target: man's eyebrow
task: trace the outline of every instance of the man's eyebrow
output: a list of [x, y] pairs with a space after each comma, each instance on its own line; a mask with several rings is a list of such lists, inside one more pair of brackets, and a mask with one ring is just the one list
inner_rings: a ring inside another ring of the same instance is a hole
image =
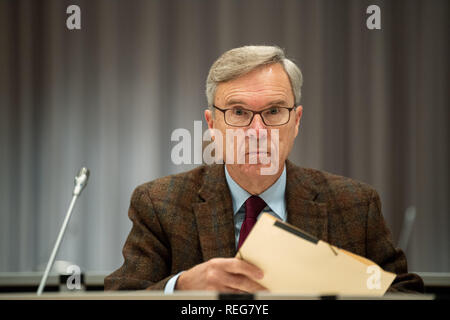
[[229, 106], [237, 104], [246, 105], [246, 103], [241, 100], [235, 100], [233, 99], [228, 101], [224, 104], [227, 106]]
[[[228, 101], [224, 104], [227, 106], [235, 105], [237, 104], [247, 106], [247, 105], [244, 101], [240, 100], [237, 100], [233, 99]], [[281, 105], [286, 104], [288, 103], [284, 100], [282, 99], [278, 99], [276, 100], [270, 101], [270, 102], [265, 105], [265, 106], [276, 105]]]
[[283, 105], [288, 103], [286, 101], [282, 99], [277, 99], [279, 100], [275, 100], [270, 102], [266, 104], [266, 106], [275, 105]]

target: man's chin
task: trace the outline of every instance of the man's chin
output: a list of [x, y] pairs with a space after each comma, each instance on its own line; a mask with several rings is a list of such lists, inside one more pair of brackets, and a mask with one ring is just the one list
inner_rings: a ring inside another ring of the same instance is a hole
[[271, 175], [275, 175], [278, 173], [279, 169], [274, 166], [270, 163], [266, 164], [258, 163], [254, 164], [250, 164], [246, 163], [247, 164], [236, 164], [230, 165], [233, 167], [238, 170], [243, 174], [250, 177], [259, 176], [263, 175], [266, 176]]

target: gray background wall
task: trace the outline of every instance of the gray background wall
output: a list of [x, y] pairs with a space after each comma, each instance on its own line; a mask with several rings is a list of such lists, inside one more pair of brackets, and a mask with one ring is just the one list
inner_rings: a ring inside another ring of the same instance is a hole
[[[195, 166], [175, 166], [170, 162], [171, 132], [178, 127], [193, 130], [194, 120], [202, 120], [205, 104], [204, 83], [210, 65], [224, 50], [247, 44], [278, 44], [298, 63], [304, 74], [303, 100], [304, 116], [299, 136], [290, 158], [299, 165], [317, 168], [358, 179], [374, 186], [382, 198], [384, 215], [397, 242], [407, 206], [417, 207], [417, 218], [406, 253], [410, 270], [450, 272], [449, 243], [449, 62], [449, 1], [343, 1], [193, 1], [22, 1], [0, 0], [0, 271], [40, 271], [48, 258], [71, 198], [74, 176], [83, 164], [91, 169], [91, 179], [76, 207], [58, 258], [75, 262], [87, 271], [111, 271], [122, 264], [121, 249], [131, 226], [127, 213], [131, 192], [138, 184]], [[382, 17], [382, 30], [372, 31], [365, 28], [366, 8], [371, 4], [380, 5]], [[66, 30], [66, 7], [78, 3], [82, 12], [82, 31]]]

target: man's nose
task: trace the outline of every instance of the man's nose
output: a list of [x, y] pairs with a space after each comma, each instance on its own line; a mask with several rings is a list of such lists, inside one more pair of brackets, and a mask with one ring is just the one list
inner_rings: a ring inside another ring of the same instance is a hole
[[262, 129], [266, 129], [266, 127], [264, 123], [260, 114], [255, 114], [253, 119], [251, 123], [249, 128], [253, 129], [258, 133], [259, 130]]

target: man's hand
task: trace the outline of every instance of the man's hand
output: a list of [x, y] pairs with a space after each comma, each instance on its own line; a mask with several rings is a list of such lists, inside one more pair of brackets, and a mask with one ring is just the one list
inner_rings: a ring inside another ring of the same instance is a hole
[[263, 279], [263, 271], [251, 264], [242, 260], [235, 258], [215, 258], [195, 266], [181, 274], [177, 281], [175, 290], [211, 290], [223, 292], [233, 292], [237, 293], [246, 292], [267, 291], [267, 289], [259, 284], [254, 280]]

